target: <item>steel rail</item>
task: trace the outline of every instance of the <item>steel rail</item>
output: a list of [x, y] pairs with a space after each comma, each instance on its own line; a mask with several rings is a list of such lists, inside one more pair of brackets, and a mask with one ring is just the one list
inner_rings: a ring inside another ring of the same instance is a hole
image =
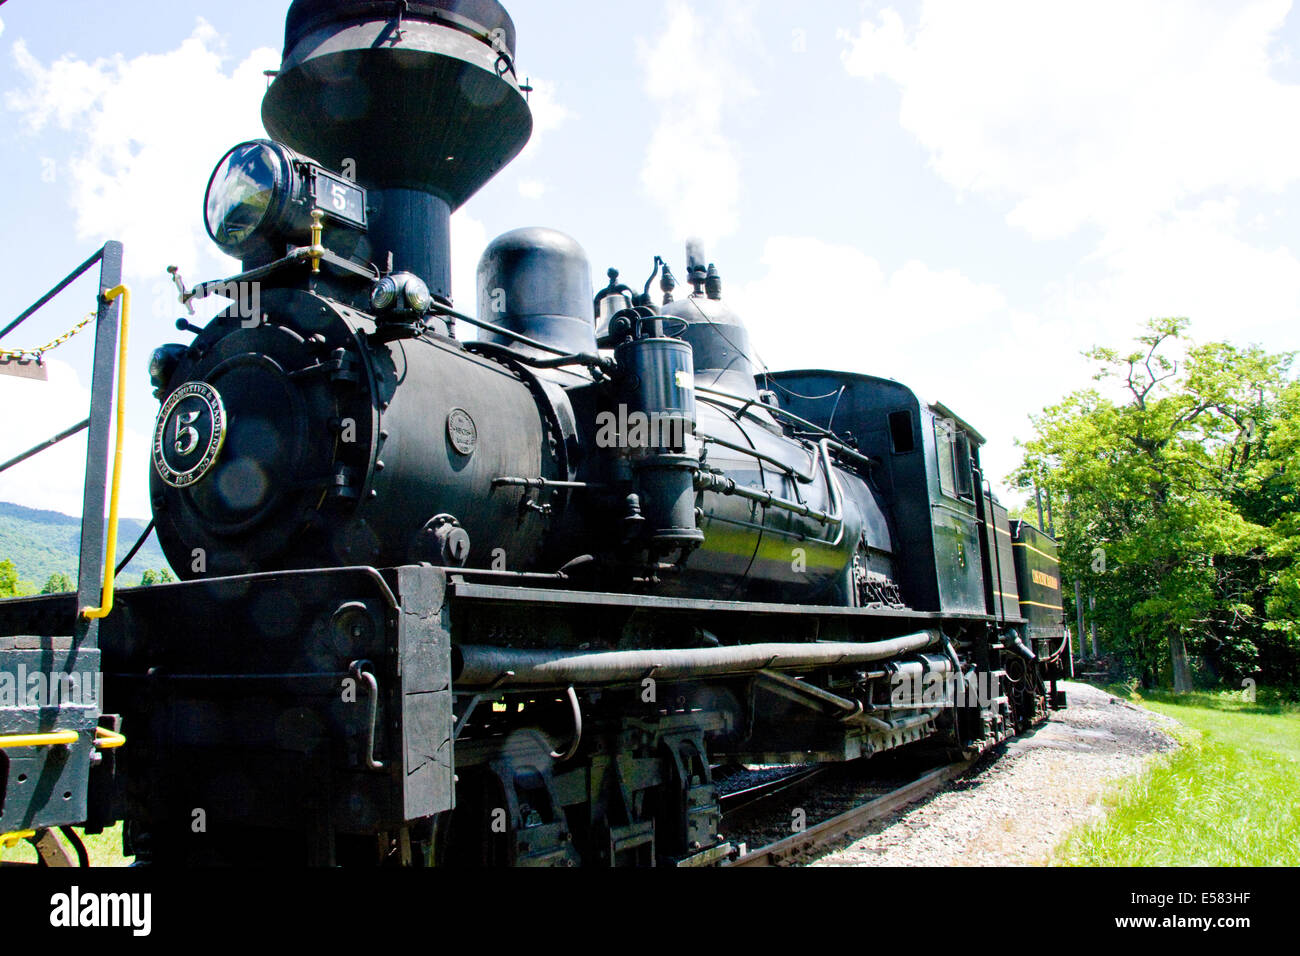
[[733, 814], [749, 808], [769, 798], [809, 782], [824, 773], [828, 768], [824, 765], [798, 770], [782, 777], [718, 796], [724, 819], [729, 812]]
[[906, 785], [800, 832], [748, 853], [722, 865], [732, 867], [778, 866], [788, 864], [796, 857], [807, 853], [888, 814], [935, 792], [948, 782], [966, 773], [974, 765], [975, 759], [958, 761], [928, 772]]

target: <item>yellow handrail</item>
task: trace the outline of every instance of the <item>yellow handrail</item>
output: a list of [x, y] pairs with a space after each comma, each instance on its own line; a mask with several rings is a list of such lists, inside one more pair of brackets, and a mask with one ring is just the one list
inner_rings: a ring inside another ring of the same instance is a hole
[[47, 733], [0, 736], [0, 749], [33, 746], [52, 746], [64, 744], [72, 744], [77, 741], [78, 735], [76, 731], [67, 730]]
[[102, 727], [96, 727], [95, 745], [101, 749], [112, 749], [123, 746], [127, 742], [125, 736]]
[[113, 605], [118, 522], [119, 490], [125, 429], [126, 362], [130, 312], [130, 290], [124, 285], [119, 285], [103, 293], [104, 300], [110, 302], [120, 296], [123, 298], [119, 336], [119, 349], [116, 373], [117, 379], [117, 397], [115, 451], [112, 478], [101, 606], [82, 608], [81, 615], [88, 620], [104, 618], [111, 612]]
[[[0, 749], [33, 746], [51, 746], [76, 743], [78, 739], [78, 732], [70, 730], [35, 734], [0, 736]], [[96, 727], [94, 744], [101, 749], [112, 749], [123, 746], [127, 742], [125, 736], [103, 727]]]
[[311, 270], [313, 274], [319, 273], [320, 267], [320, 259], [326, 251], [321, 242], [323, 227], [321, 222], [323, 214], [321, 210], [315, 208], [311, 213], [311, 245], [307, 251], [312, 263]]
[[36, 835], [36, 830], [23, 830], [0, 834], [0, 845], [7, 849], [13, 848], [22, 840]]

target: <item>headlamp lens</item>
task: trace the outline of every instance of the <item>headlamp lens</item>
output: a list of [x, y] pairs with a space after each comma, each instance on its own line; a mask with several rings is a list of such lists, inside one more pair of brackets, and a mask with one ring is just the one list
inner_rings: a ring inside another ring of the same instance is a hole
[[422, 314], [428, 309], [431, 299], [427, 285], [418, 276], [410, 275], [406, 280], [404, 287], [404, 293], [407, 305], [411, 311]]
[[250, 141], [230, 151], [217, 167], [210, 180], [206, 200], [206, 224], [211, 237], [225, 250], [235, 255], [255, 234], [265, 221], [269, 209], [275, 204], [278, 190], [282, 187], [279, 158], [268, 144]]
[[391, 306], [397, 297], [398, 289], [397, 283], [391, 276], [385, 276], [376, 282], [372, 288], [370, 300], [372, 309], [376, 311], [381, 311]]

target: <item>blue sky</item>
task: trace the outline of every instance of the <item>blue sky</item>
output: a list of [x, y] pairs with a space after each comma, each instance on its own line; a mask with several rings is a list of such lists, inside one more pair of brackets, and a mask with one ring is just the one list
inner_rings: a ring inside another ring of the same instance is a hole
[[[1080, 352], [1095, 344], [1124, 346], [1148, 316], [1189, 315], [1195, 339], [1255, 342], [1273, 351], [1300, 349], [1300, 17], [1289, 2], [1028, 2], [806, 3], [651, 0], [632, 3], [512, 0], [520, 70], [534, 81], [535, 138], [523, 154], [453, 219], [454, 286], [460, 307], [471, 309], [476, 256], [490, 238], [516, 226], [546, 224], [573, 234], [587, 249], [598, 288], [609, 265], [638, 286], [660, 253], [682, 274], [682, 239], [701, 234], [769, 367], [834, 367], [894, 377], [957, 410], [990, 438], [984, 462], [995, 480], [1018, 464], [1014, 440], [1029, 437], [1028, 415], [1091, 380]], [[285, 2], [64, 2], [53, 30], [47, 2], [12, 0], [0, 6], [0, 160], [7, 239], [0, 261], [0, 316], [14, 315], [107, 238], [122, 238], [137, 307], [130, 362], [127, 515], [146, 515], [147, 443], [156, 406], [147, 383], [146, 360], [179, 313], [163, 269], [174, 262], [191, 283], [235, 271], [205, 238], [199, 213], [205, 181], [226, 147], [259, 135], [263, 70], [278, 66]], [[0, 377], [0, 460], [83, 416], [89, 343], [77, 340], [51, 356], [49, 384]], [[81, 458], [73, 444], [0, 476], [0, 499], [76, 513]], [[62, 331], [93, 305], [84, 287], [3, 344], [37, 344]]]

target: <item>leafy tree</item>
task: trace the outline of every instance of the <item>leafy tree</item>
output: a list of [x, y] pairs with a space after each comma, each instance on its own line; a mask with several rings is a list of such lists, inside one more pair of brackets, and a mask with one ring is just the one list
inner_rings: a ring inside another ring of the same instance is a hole
[[16, 567], [8, 560], [0, 560], [0, 599], [11, 597], [31, 595], [33, 589], [32, 585], [19, 579]]
[[169, 569], [164, 568], [159, 570], [147, 569], [142, 573], [140, 584], [143, 586], [149, 586], [174, 582], [176, 580]]
[[1073, 393], [1032, 419], [1036, 432], [1014, 477], [1022, 488], [1037, 482], [1050, 490], [1057, 505], [1064, 577], [1082, 581], [1098, 600], [1094, 616], [1112, 646], [1139, 666], [1145, 684], [1154, 683], [1166, 656], [1176, 692], [1193, 689], [1189, 650], [1205, 652], [1222, 667], [1239, 673], [1252, 670], [1259, 654], [1256, 637], [1264, 631], [1270, 581], [1283, 578], [1276, 509], [1260, 493], [1265, 480], [1277, 481], [1277, 453], [1269, 444], [1283, 399], [1292, 357], [1218, 343], [1195, 345], [1184, 337], [1187, 320], [1171, 318], [1149, 321], [1131, 353], [1100, 347], [1086, 354], [1099, 364], [1095, 380], [1119, 385], [1115, 399], [1095, 387]]
[[72, 592], [76, 589], [76, 585], [72, 578], [67, 573], [61, 572], [56, 572], [49, 577], [41, 590], [41, 594], [52, 594], [68, 592]]
[[1268, 547], [1267, 587], [1263, 602], [1266, 619], [1263, 629], [1261, 655], [1275, 672], [1290, 684], [1300, 679], [1300, 524], [1300, 383], [1293, 383], [1284, 390], [1271, 417], [1259, 425], [1266, 446], [1255, 467], [1259, 490], [1255, 503], [1261, 514], [1260, 520], [1269, 522], [1271, 536]]

